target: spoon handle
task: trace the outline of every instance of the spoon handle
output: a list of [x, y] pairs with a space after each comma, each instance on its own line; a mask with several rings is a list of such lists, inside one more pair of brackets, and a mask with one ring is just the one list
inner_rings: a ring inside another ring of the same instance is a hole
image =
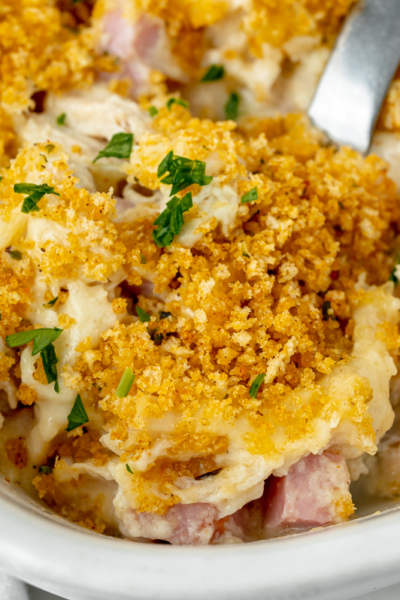
[[389, 86], [393, 78], [400, 60], [400, 0], [360, 0], [351, 12], [343, 27], [329, 61], [322, 76], [308, 113], [314, 125], [326, 132], [332, 141], [341, 145], [348, 145], [365, 154], [370, 146], [373, 130]]

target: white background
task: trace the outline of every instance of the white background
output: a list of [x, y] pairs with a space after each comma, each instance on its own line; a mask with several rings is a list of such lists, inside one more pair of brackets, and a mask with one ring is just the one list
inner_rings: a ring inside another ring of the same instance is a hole
[[[357, 598], [359, 600], [399, 600], [400, 596], [400, 585], [396, 585], [396, 586], [383, 590], [362, 596]], [[58, 596], [55, 596], [42, 591], [30, 588], [30, 592], [31, 600], [60, 600]]]

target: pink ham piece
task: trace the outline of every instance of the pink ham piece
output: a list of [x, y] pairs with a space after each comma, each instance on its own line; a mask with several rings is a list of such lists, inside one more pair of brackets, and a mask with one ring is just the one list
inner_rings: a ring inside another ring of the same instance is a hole
[[326, 452], [321, 455], [310, 455], [293, 465], [286, 476], [280, 478], [272, 477], [267, 480], [263, 498], [265, 503], [264, 522], [264, 529], [270, 532], [290, 528], [301, 528], [321, 526], [345, 521], [353, 511], [351, 495], [349, 491], [350, 477], [345, 460], [342, 456]]
[[218, 510], [210, 504], [204, 503], [195, 503], [193, 504], [178, 504], [169, 509], [165, 515], [159, 515], [154, 513], [140, 512], [131, 509], [124, 514], [123, 521], [131, 537], [167, 541], [174, 545], [205, 545], [209, 543], [215, 531], [215, 527], [218, 517]]
[[103, 32], [101, 49], [120, 58], [121, 69], [118, 75], [122, 78], [128, 77], [132, 81], [134, 97], [149, 92], [151, 87], [150, 76], [152, 69], [161, 71], [165, 76], [178, 81], [186, 81], [185, 77], [170, 49], [170, 43], [162, 20], [152, 14], [144, 14], [135, 22], [129, 21], [123, 14], [123, 10], [118, 8], [105, 14], [102, 23]]

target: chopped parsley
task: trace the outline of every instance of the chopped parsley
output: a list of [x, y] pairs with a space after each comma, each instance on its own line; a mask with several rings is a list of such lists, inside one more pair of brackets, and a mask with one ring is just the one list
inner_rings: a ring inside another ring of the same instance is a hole
[[124, 398], [128, 395], [133, 384], [135, 379], [135, 375], [129, 367], [127, 367], [124, 372], [122, 376], [116, 391], [116, 395], [120, 398]]
[[145, 256], [141, 253], [140, 254], [141, 264], [147, 264], [147, 261]]
[[126, 463], [126, 469], [128, 472], [129, 473], [133, 475], [134, 474], [129, 465]]
[[54, 306], [58, 300], [58, 296], [52, 299], [52, 300], [48, 302], [43, 304], [43, 307], [48, 308], [50, 308]]
[[31, 212], [38, 211], [40, 210], [37, 205], [40, 200], [47, 194], [54, 194], [58, 196], [61, 194], [55, 192], [54, 187], [44, 184], [39, 185], [30, 183], [18, 183], [14, 185], [14, 192], [20, 194], [27, 194], [27, 196], [24, 200], [22, 205], [21, 212], [27, 214]]
[[149, 314], [143, 309], [138, 306], [136, 308], [137, 314], [139, 318], [140, 322], [144, 323], [145, 322], [150, 322], [151, 318]]
[[107, 157], [113, 157], [123, 159], [129, 159], [131, 154], [133, 145], [134, 137], [132, 133], [118, 133], [113, 136], [111, 140], [108, 144], [103, 150], [99, 152], [98, 156], [93, 160], [93, 164], [102, 158]]
[[240, 98], [239, 94], [236, 92], [232, 92], [229, 97], [227, 102], [224, 106], [226, 119], [235, 120], [238, 116], [239, 112]]
[[53, 471], [54, 470], [50, 467], [45, 465], [41, 465], [38, 470], [39, 474], [44, 475], [50, 475]]
[[321, 311], [322, 309], [323, 319], [324, 321], [328, 321], [329, 319], [336, 320], [334, 315], [333, 310], [331, 307], [331, 301], [327, 301], [322, 304]]
[[66, 117], [67, 117], [66, 113], [63, 113], [59, 115], [56, 120], [57, 125], [61, 126], [65, 125]]
[[397, 283], [398, 285], [399, 280], [396, 274], [397, 270], [397, 267], [400, 263], [400, 255], [397, 255], [396, 258], [395, 264], [393, 268], [389, 277], [389, 281], [392, 281], [396, 287]]
[[222, 471], [222, 468], [218, 468], [210, 472], [208, 472], [196, 477], [195, 480], [199, 481], [207, 478], [211, 476], [214, 476], [218, 474]]
[[161, 345], [162, 342], [164, 338], [164, 336], [163, 334], [158, 332], [158, 329], [148, 330], [150, 336], [155, 345]]
[[10, 251], [9, 254], [12, 259], [20, 261], [20, 259], [21, 261], [23, 256], [21, 252], [17, 250], [12, 250], [14, 251]]
[[244, 252], [242, 254], [243, 257], [250, 258], [250, 255]]
[[258, 199], [258, 191], [257, 187], [255, 187], [241, 197], [241, 204], [242, 204], [254, 201]]
[[218, 65], [214, 64], [216, 65], [211, 65], [201, 80], [201, 82], [211, 82], [220, 80], [224, 77], [225, 73], [225, 69], [223, 65]]
[[259, 389], [264, 380], [266, 376], [266, 372], [261, 374], [257, 375], [250, 388], [249, 393], [252, 398], [256, 399]]
[[153, 117], [157, 115], [159, 111], [158, 110], [156, 107], [152, 106], [150, 106], [148, 110], [151, 117]]
[[63, 330], [55, 327], [54, 329], [46, 329], [48, 328], [30, 330], [13, 334], [6, 337], [6, 344], [11, 348], [19, 347], [33, 341], [32, 357], [40, 353], [43, 362], [43, 366], [48, 384], [55, 382], [54, 390], [59, 393], [58, 375], [56, 366], [58, 361], [53, 343], [61, 334]]
[[81, 399], [80, 395], [78, 394], [71, 412], [68, 417], [68, 426], [65, 430], [69, 432], [83, 425], [89, 421], [89, 419]]
[[206, 163], [198, 160], [193, 160], [179, 156], [175, 156], [172, 149], [159, 165], [157, 175], [161, 182], [167, 185], [173, 185], [169, 196], [172, 196], [194, 184], [202, 186], [212, 183], [213, 177], [205, 175]]
[[164, 311], [160, 311], [159, 314], [160, 320], [166, 319], [167, 318], [173, 315], [172, 314], [171, 312]]
[[156, 229], [153, 230], [152, 237], [157, 246], [161, 248], [169, 246], [173, 240], [174, 236], [180, 233], [184, 224], [183, 213], [188, 211], [193, 205], [191, 193], [187, 193], [182, 199], [176, 196], [169, 201], [166, 208], [159, 216], [153, 224], [156, 225]]
[[11, 348], [19, 347], [28, 343], [34, 341], [32, 353], [32, 357], [36, 355], [57, 339], [62, 334], [63, 330], [55, 327], [54, 329], [49, 329], [45, 328], [41, 329], [35, 329], [12, 334], [6, 337], [6, 344]]
[[53, 150], [54, 150], [55, 146], [51, 144], [49, 144], [45, 146], [46, 151], [50, 154]]
[[178, 98], [172, 98], [168, 100], [166, 105], [169, 110], [171, 110], [173, 104], [176, 104], [181, 106], [185, 108], [188, 108], [189, 106], [188, 102], [182, 99]]

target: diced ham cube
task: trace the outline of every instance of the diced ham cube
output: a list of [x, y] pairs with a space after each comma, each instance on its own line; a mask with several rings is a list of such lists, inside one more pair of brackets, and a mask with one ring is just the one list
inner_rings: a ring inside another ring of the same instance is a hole
[[265, 502], [264, 527], [266, 531], [280, 530], [288, 528], [301, 528], [321, 526], [345, 521], [353, 511], [351, 495], [349, 491], [350, 477], [344, 457], [326, 452], [321, 455], [310, 455], [293, 465], [286, 476], [280, 478], [272, 477], [267, 480], [263, 500]]
[[102, 29], [103, 33], [101, 49], [120, 58], [120, 68], [119, 76], [123, 78], [127, 77], [133, 82], [133, 92], [136, 97], [151, 90], [151, 69], [160, 70], [165, 76], [178, 81], [187, 80], [171, 51], [169, 39], [163, 21], [157, 17], [148, 13], [143, 13], [136, 22], [129, 20], [123, 13], [123, 8], [117, 8], [104, 14], [102, 22]]
[[195, 503], [193, 504], [178, 504], [169, 509], [165, 515], [159, 515], [154, 513], [140, 512], [130, 509], [123, 514], [123, 522], [128, 532], [131, 537], [167, 541], [174, 545], [205, 545], [209, 543], [214, 533], [218, 515], [217, 509], [209, 503]]

